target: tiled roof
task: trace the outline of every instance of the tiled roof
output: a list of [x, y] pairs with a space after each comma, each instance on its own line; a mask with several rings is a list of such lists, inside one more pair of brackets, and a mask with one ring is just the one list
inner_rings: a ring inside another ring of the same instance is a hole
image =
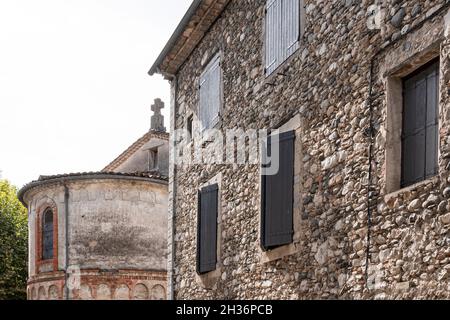
[[134, 143], [126, 150], [101, 171], [104, 172], [111, 172], [115, 170], [130, 157], [141, 148], [152, 138], [157, 138], [165, 140], [169, 140], [169, 133], [165, 132], [155, 131], [149, 131], [143, 136]]
[[49, 176], [41, 175], [38, 180], [33, 182], [40, 182], [66, 178], [75, 177], [80, 177], [91, 176], [95, 178], [96, 176], [127, 177], [134, 177], [143, 178], [156, 179], [166, 181], [168, 180], [168, 178], [159, 174], [159, 173], [154, 171], [150, 172], [139, 172], [131, 173], [113, 172], [109, 172], [104, 171], [100, 172], [88, 172], [74, 173], [55, 175]]
[[162, 175], [155, 171], [147, 172], [124, 173], [118, 172], [107, 172], [104, 171], [100, 172], [88, 172], [76, 173], [64, 174], [49, 176], [40, 176], [38, 180], [29, 183], [23, 187], [21, 189], [18, 193], [18, 197], [21, 202], [25, 204], [23, 197], [24, 197], [25, 193], [31, 189], [48, 183], [64, 181], [65, 180], [72, 180], [95, 179], [139, 179], [157, 182], [166, 183], [168, 182], [168, 177]]

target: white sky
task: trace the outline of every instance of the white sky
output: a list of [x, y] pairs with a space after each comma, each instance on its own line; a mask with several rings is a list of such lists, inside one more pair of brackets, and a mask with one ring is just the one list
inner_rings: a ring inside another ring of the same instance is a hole
[[169, 113], [169, 84], [160, 76], [148, 77], [147, 72], [167, 41], [189, 6], [192, 0], [0, 0], [0, 168], [3, 177], [20, 187], [41, 175], [100, 170], [146, 132], [150, 125], [150, 107], [157, 96], [166, 102], [165, 118], [167, 128]]

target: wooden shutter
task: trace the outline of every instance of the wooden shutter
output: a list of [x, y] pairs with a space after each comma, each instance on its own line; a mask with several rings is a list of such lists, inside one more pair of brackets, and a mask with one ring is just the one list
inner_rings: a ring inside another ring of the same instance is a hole
[[269, 75], [288, 58], [299, 48], [300, 32], [300, 0], [267, 0], [265, 26], [265, 63], [266, 75]]
[[266, 10], [265, 27], [265, 64], [266, 74], [269, 75], [279, 66], [282, 54], [282, 12], [282, 0], [267, 0]]
[[433, 62], [403, 80], [403, 99], [404, 103], [403, 110], [402, 155], [402, 179], [401, 186], [405, 187], [424, 180], [429, 177], [434, 176], [438, 170], [438, 62]]
[[42, 259], [45, 260], [52, 259], [53, 257], [53, 212], [50, 210], [48, 210], [44, 213], [43, 217], [43, 221], [42, 244]]
[[283, 60], [285, 60], [289, 57], [299, 48], [300, 28], [300, 0], [283, 0], [283, 44], [284, 52]]
[[209, 97], [209, 74], [206, 72], [201, 76], [200, 81], [200, 95], [199, 112], [199, 116], [202, 127], [202, 129], [204, 129], [208, 128], [209, 124], [208, 113], [209, 115], [208, 107], [209, 101], [208, 103]]
[[197, 238], [197, 273], [202, 274], [207, 273], [215, 270], [217, 262], [217, 227], [218, 205], [218, 185], [217, 184], [202, 189], [198, 194], [198, 205]]
[[[279, 172], [275, 175], [262, 177], [262, 214], [261, 233], [262, 247], [267, 250], [280, 246], [292, 243], [293, 237], [293, 200], [294, 178], [294, 152], [295, 130], [279, 135]], [[267, 149], [269, 154], [271, 149], [271, 140], [269, 137]]]
[[426, 137], [426, 159], [425, 178], [432, 177], [438, 173], [438, 160], [439, 138], [439, 123], [438, 119], [439, 117], [438, 113], [439, 89], [439, 64], [436, 62], [427, 78], [427, 98], [426, 131], [425, 133]]
[[203, 129], [209, 129], [214, 127], [218, 123], [220, 115], [221, 95], [221, 78], [220, 57], [218, 54], [208, 65], [200, 78], [200, 108], [199, 113]]

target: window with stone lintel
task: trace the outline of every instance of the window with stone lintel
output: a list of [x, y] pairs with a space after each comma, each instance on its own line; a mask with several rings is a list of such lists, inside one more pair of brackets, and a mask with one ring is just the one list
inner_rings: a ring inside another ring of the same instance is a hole
[[408, 188], [432, 178], [438, 174], [439, 144], [439, 51], [439, 46], [434, 46], [431, 50], [421, 53], [402, 63], [392, 71], [387, 71], [386, 82], [386, 102], [387, 106], [385, 160], [385, 193], [389, 194]]

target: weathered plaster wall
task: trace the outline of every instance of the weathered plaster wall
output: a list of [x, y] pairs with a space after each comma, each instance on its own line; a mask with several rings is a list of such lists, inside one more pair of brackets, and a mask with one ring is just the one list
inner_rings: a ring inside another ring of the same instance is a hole
[[[367, 10], [373, 2], [367, 0], [305, 1], [305, 26], [300, 48], [290, 61], [282, 66], [281, 74], [265, 79], [263, 64], [263, 33], [264, 1], [240, 0], [231, 2], [180, 70], [172, 87], [177, 87], [176, 105], [173, 113], [175, 128], [183, 128], [189, 115], [197, 112], [199, 98], [197, 84], [205, 62], [218, 51], [222, 52], [224, 103], [222, 115], [222, 128], [277, 128], [298, 113], [302, 119], [302, 176], [297, 182], [302, 190], [295, 195], [301, 213], [302, 237], [299, 252], [275, 261], [262, 263], [258, 240], [260, 207], [259, 166], [203, 166], [177, 167], [173, 194], [175, 198], [174, 263], [174, 296], [179, 299], [210, 298], [252, 299], [353, 298], [449, 298], [450, 240], [450, 195], [448, 123], [449, 47], [450, 41], [444, 34], [444, 19], [447, 9], [421, 27], [421, 23], [449, 1], [382, 1], [382, 29], [370, 31], [367, 26]], [[390, 196], [386, 194], [385, 160], [386, 148], [387, 106], [386, 84], [389, 70], [408, 65], [408, 57], [423, 56], [436, 43], [441, 58], [440, 145], [439, 175], [432, 180]], [[197, 189], [221, 171], [222, 175], [221, 209], [222, 215], [221, 252], [222, 274], [211, 291], [195, 280]], [[366, 133], [372, 118], [376, 133], [372, 165], [374, 178], [370, 183], [370, 205], [368, 201], [369, 139]], [[368, 282], [365, 275], [368, 222], [368, 204], [372, 211], [372, 219]], [[371, 59], [374, 55], [373, 102], [369, 103]]]
[[[163, 181], [159, 184], [147, 180], [107, 179], [79, 179], [65, 182], [69, 192], [69, 267], [75, 270], [81, 270], [81, 284], [85, 290], [90, 290], [92, 298], [100, 299], [115, 298], [115, 289], [126, 284], [129, 288], [130, 298], [158, 298], [161, 294], [159, 285], [166, 289], [167, 211], [167, 186]], [[49, 298], [50, 286], [54, 296], [57, 290], [59, 299], [64, 296], [63, 288], [65, 283], [66, 251], [64, 186], [60, 183], [50, 184], [31, 189], [25, 196], [30, 208], [29, 218], [30, 241], [29, 272], [29, 296], [33, 298], [33, 290], [45, 292], [45, 299]], [[57, 268], [53, 270], [51, 265], [36, 268], [36, 213], [50, 203], [54, 203], [58, 213], [58, 245]], [[70, 292], [70, 298], [81, 298], [79, 289]], [[121, 298], [126, 298], [125, 288], [122, 288]], [[136, 285], [143, 293], [135, 293]], [[97, 289], [101, 284], [103, 289]]]
[[[156, 169], [161, 175], [168, 176], [169, 160], [169, 150], [168, 141], [163, 139], [155, 138], [151, 138], [148, 143], [145, 144], [125, 161], [113, 171], [120, 172], [126, 172], [130, 173], [139, 172], [145, 172]], [[158, 153], [157, 167], [152, 169], [149, 159], [149, 149], [152, 149], [157, 147]]]
[[110, 180], [108, 181], [78, 184], [70, 186], [71, 193], [69, 210], [70, 214], [69, 226], [70, 230], [70, 264], [78, 264], [82, 268], [96, 268], [109, 269], [126, 268], [164, 270], [166, 266], [166, 244], [165, 237], [167, 225], [167, 194], [165, 185], [155, 185], [144, 182], [128, 182]]

